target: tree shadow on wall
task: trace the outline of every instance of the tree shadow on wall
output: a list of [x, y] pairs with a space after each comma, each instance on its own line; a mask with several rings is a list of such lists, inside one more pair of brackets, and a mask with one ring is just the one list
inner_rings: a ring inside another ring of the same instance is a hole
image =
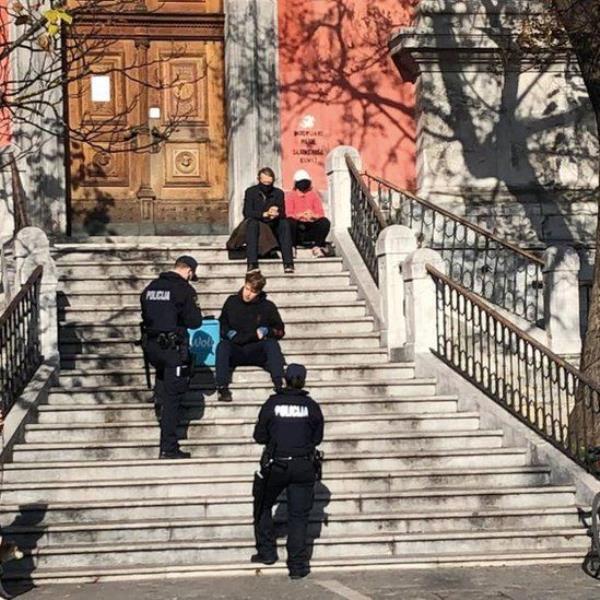
[[[339, 134], [341, 139], [331, 140], [331, 144], [343, 143], [363, 147], [379, 138], [396, 139], [389, 152], [378, 157], [378, 170], [382, 172], [399, 158], [398, 147], [406, 142], [413, 144], [416, 138], [408, 123], [413, 114], [412, 99], [405, 100], [400, 88], [403, 84], [389, 56], [388, 40], [394, 30], [410, 21], [410, 1], [389, 9], [356, 0], [331, 0], [326, 3], [308, 3], [303, 0], [291, 0], [292, 9], [287, 4], [279, 18], [279, 32], [273, 27], [262, 27], [257, 24], [256, 32], [251, 32], [246, 22], [232, 21], [228, 27], [226, 43], [234, 42], [241, 50], [240, 69], [235, 71], [236, 89], [233, 94], [235, 110], [228, 127], [234, 132], [253, 117], [257, 102], [259, 116], [271, 114], [281, 92], [283, 114], [294, 115], [299, 118], [285, 120], [282, 124], [284, 134], [294, 127], [301, 116], [318, 104], [325, 110], [341, 114]], [[254, 45], [248, 37], [257, 35], [259, 49], [278, 44], [280, 65], [298, 65], [293, 72], [281, 71], [278, 85], [275, 65], [254, 56]], [[259, 153], [266, 149], [278, 153], [280, 149], [279, 139], [269, 133], [269, 128], [261, 129], [259, 124]], [[256, 9], [249, 8], [248, 19], [257, 23]], [[394, 82], [398, 90], [398, 95], [389, 92], [389, 82]], [[259, 69], [251, 68], [256, 63]]]

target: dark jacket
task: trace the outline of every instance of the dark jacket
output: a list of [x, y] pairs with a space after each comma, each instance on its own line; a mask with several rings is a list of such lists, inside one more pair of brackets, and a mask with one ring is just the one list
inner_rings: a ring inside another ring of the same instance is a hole
[[261, 409], [254, 432], [255, 441], [266, 446], [277, 455], [302, 456], [311, 452], [323, 441], [324, 421], [322, 412], [317, 402], [312, 399], [305, 390], [285, 389], [269, 397]]
[[186, 334], [186, 328], [200, 328], [203, 319], [201, 310], [197, 302], [197, 295], [194, 289], [188, 282], [175, 272], [164, 272], [147, 286], [141, 294], [140, 300], [145, 331], [149, 333], [169, 332], [176, 331], [182, 334]]
[[245, 303], [242, 297], [242, 290], [236, 294], [232, 295], [225, 301], [219, 319], [222, 338], [231, 340], [234, 344], [243, 345], [258, 341], [256, 329], [263, 326], [268, 328], [266, 338], [279, 339], [285, 335], [284, 325], [275, 304], [267, 299], [266, 293], [262, 292], [251, 302]]
[[280, 188], [272, 187], [269, 192], [263, 192], [259, 185], [255, 185], [246, 189], [244, 200], [243, 215], [246, 219], [249, 218], [260, 220], [267, 223], [273, 221], [262, 216], [271, 206], [276, 206], [279, 210], [279, 218], [286, 218], [284, 193]]
[[[266, 223], [261, 221], [259, 224], [259, 241], [258, 246], [259, 256], [265, 256], [278, 247], [279, 243], [271, 227]], [[249, 220], [245, 218], [234, 230], [226, 243], [227, 250], [240, 250], [246, 246], [247, 227]]]

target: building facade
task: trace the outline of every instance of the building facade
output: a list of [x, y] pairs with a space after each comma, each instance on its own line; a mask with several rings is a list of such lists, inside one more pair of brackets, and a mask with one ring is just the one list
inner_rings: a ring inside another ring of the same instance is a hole
[[[572, 57], [560, 55], [542, 63], [515, 49], [523, 21], [544, 11], [538, 0], [463, 0], [385, 0], [369, 3], [353, 0], [144, 0], [93, 30], [93, 36], [107, 40], [91, 75], [76, 80], [50, 98], [69, 124], [70, 135], [52, 135], [37, 122], [15, 124], [11, 143], [34, 150], [17, 153], [31, 221], [55, 235], [170, 235], [224, 233], [240, 220], [243, 190], [254, 182], [259, 166], [272, 166], [279, 175], [279, 184], [289, 189], [295, 169], [309, 169], [319, 190], [326, 191], [325, 156], [340, 143], [360, 150], [365, 168], [533, 249], [557, 242], [583, 247], [587, 266], [593, 264], [593, 234], [596, 225], [598, 149], [594, 119], [577, 66]], [[12, 228], [11, 187], [6, 172], [1, 199], [3, 235]], [[94, 131], [92, 144], [73, 140], [73, 132]], [[16, 57], [11, 67], [16, 75], [30, 67]], [[104, 130], [105, 124], [117, 124], [118, 135]]]

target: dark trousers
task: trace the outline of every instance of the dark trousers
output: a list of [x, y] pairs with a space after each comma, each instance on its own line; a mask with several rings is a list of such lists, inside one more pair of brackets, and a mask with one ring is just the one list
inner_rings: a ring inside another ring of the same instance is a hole
[[302, 245], [314, 245], [318, 247], [324, 247], [326, 239], [330, 231], [331, 223], [327, 218], [324, 217], [311, 222], [305, 222], [289, 219], [292, 232], [293, 246]]
[[150, 340], [145, 348], [149, 362], [156, 368], [156, 375], [154, 393], [155, 400], [162, 405], [160, 424], [160, 451], [170, 453], [174, 452], [179, 449], [177, 434], [178, 416], [179, 407], [189, 387], [189, 379], [187, 365], [187, 350], [167, 350], [161, 349], [157, 342]]
[[277, 340], [271, 339], [265, 339], [244, 345], [237, 345], [228, 340], [221, 340], [216, 350], [216, 387], [225, 387], [229, 385], [231, 372], [236, 366], [258, 366], [268, 371], [275, 387], [282, 387], [284, 370], [284, 358]]
[[307, 533], [309, 514], [312, 508], [314, 499], [315, 472], [312, 461], [304, 459], [294, 459], [287, 461], [275, 461], [270, 468], [261, 472], [263, 479], [255, 475], [255, 482], [253, 487], [254, 507], [254, 529], [257, 553], [268, 559], [277, 557], [276, 539], [272, 514], [272, 508], [285, 488], [287, 500], [287, 563], [290, 574], [306, 572], [309, 567], [309, 554], [307, 546]]
[[[280, 218], [266, 223], [272, 230], [278, 241], [282, 256], [283, 264], [293, 264], [292, 237], [289, 220], [285, 218]], [[257, 219], [248, 219], [246, 231], [247, 259], [248, 263], [258, 263], [258, 258], [259, 234], [260, 223]]]

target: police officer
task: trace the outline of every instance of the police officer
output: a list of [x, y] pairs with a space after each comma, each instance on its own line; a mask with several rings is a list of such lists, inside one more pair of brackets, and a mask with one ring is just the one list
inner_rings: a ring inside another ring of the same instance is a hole
[[324, 420], [320, 407], [303, 389], [306, 377], [305, 366], [290, 363], [285, 372], [286, 387], [270, 397], [261, 408], [254, 432], [255, 441], [266, 446], [261, 463], [261, 470], [255, 474], [253, 490], [254, 502], [254, 527], [257, 553], [250, 558], [253, 563], [273, 564], [278, 560], [272, 512], [272, 508], [281, 492], [285, 489], [287, 496], [287, 565], [291, 579], [301, 579], [310, 573], [309, 558], [306, 540], [309, 514], [313, 505], [315, 482], [320, 475], [319, 456], [315, 449], [323, 439]]
[[191, 453], [180, 451], [177, 436], [178, 407], [189, 386], [189, 354], [187, 328], [199, 328], [202, 323], [202, 314], [197, 301], [197, 294], [189, 282], [197, 280], [196, 271], [198, 264], [196, 260], [189, 256], [182, 256], [176, 260], [173, 271], [162, 273], [144, 289], [140, 297], [142, 310], [143, 328], [142, 343], [146, 358], [156, 369], [155, 400], [162, 404], [160, 420], [160, 451], [159, 458], [170, 459], [189, 458]]

